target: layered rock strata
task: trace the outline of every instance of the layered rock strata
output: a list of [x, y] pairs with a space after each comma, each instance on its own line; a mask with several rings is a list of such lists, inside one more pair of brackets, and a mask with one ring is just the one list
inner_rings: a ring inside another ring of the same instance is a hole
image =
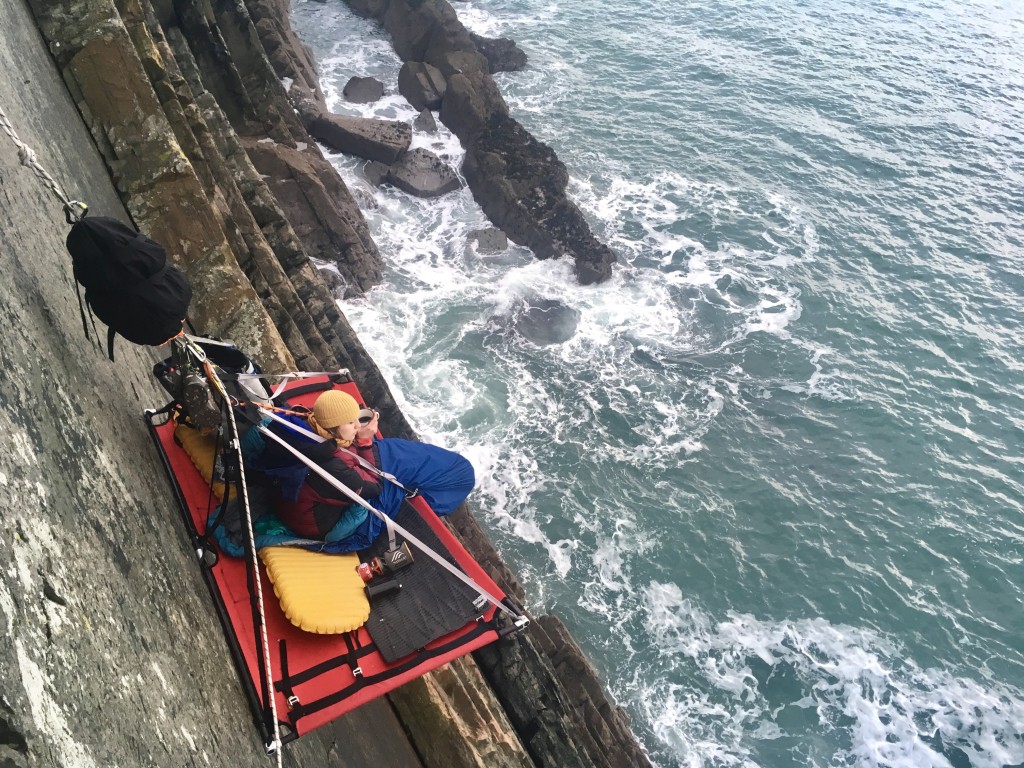
[[[385, 413], [382, 427], [387, 434], [414, 437], [381, 376], [337, 306], [311, 257], [336, 265], [346, 291], [361, 291], [379, 279], [380, 260], [358, 207], [297, 116], [274, 66], [291, 68], [290, 89], [312, 106], [321, 101], [308, 54], [290, 34], [285, 8], [267, 3], [245, 4], [223, 0], [64, 0], [29, 0], [32, 10], [71, 96], [90, 131], [122, 202], [142, 230], [164, 243], [175, 261], [186, 268], [197, 291], [193, 323], [204, 332], [234, 338], [268, 370], [351, 368], [365, 394]], [[647, 763], [621, 711], [607, 700], [590, 665], [556, 618], [542, 616], [530, 631], [478, 654], [390, 697], [402, 719], [387, 750], [400, 750], [407, 732], [419, 761], [431, 766], [536, 765], [636, 766]], [[340, 756], [331, 739], [349, 746], [344, 764], [379, 764], [381, 744], [358, 729], [389, 729], [390, 710], [380, 702], [306, 738], [289, 751], [295, 765], [316, 765]], [[55, 734], [35, 733], [37, 727], [77, 733], [87, 722], [22, 717], [0, 711], [9, 749], [26, 756]], [[511, 593], [524, 598], [515, 578], [486, 539], [470, 512], [464, 508], [452, 519], [470, 549]], [[158, 745], [128, 723], [132, 711], [129, 702], [118, 711], [132, 733], [115, 736], [100, 764], [127, 764], [124, 749], [142, 756], [142, 764], [179, 765], [178, 756], [152, 757]], [[159, 639], [159, 620], [138, 632], [139, 654], [158, 646], [176, 679], [188, 679], [188, 661]], [[87, 486], [64, 491], [86, 517], [100, 521], [116, 503], [111, 494], [90, 498]], [[104, 449], [120, 459], [112, 465], [80, 459], [82, 476], [93, 474], [120, 487], [119, 472], [139, 474], [115, 448]], [[188, 565], [184, 546], [153, 561], [151, 577], [178, 583]], [[204, 728], [215, 764], [249, 764], [235, 739], [213, 736]], [[131, 403], [161, 401], [145, 381], [146, 362], [134, 354], [123, 365], [133, 366]], [[98, 558], [104, 563], [124, 557], [99, 522]], [[175, 603], [179, 618], [195, 611], [195, 599], [173, 598], [161, 587], [157, 599]], [[449, 67], [442, 117], [452, 92], [470, 95]], [[41, 764], [61, 764], [74, 748], [37, 754]], [[234, 716], [218, 703], [217, 723], [246, 720], [240, 699]], [[126, 382], [106, 378], [87, 387], [122, 392]], [[133, 576], [130, 564], [111, 576], [110, 591]], [[116, 536], [130, 538], [137, 551], [146, 551], [148, 542], [124, 530], [121, 522]], [[52, 400], [52, 418], [67, 417], [65, 400]], [[91, 382], [94, 372], [75, 367], [73, 380]], [[472, 146], [500, 155], [479, 133]], [[68, 325], [67, 302], [50, 325]], [[62, 685], [73, 685], [74, 663], [62, 671]], [[79, 447], [87, 455], [96, 450], [95, 441], [84, 436]], [[60, 585], [75, 583], [75, 571], [61, 571]], [[26, 427], [48, 445], [39, 422]], [[142, 611], [134, 604], [126, 608], [130, 622]], [[162, 495], [150, 480], [143, 485], [147, 494]], [[137, 506], [145, 506], [146, 494], [131, 496]], [[34, 676], [22, 663], [23, 681]], [[481, 669], [495, 688], [482, 684]], [[115, 442], [117, 432], [99, 430]], [[189, 594], [202, 588], [190, 582]]]

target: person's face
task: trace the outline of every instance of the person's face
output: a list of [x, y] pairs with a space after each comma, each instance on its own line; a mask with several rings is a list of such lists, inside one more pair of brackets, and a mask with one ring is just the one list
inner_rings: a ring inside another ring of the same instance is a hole
[[353, 441], [360, 425], [357, 419], [350, 422], [342, 424], [328, 430], [333, 436], [345, 441]]

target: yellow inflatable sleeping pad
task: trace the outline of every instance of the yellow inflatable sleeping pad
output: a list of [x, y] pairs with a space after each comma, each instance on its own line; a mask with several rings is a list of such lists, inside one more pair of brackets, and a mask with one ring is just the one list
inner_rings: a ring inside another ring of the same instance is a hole
[[370, 606], [364, 590], [364, 583], [356, 571], [360, 559], [354, 553], [328, 554], [286, 546], [264, 547], [259, 552], [284, 613], [293, 624], [308, 632], [320, 634], [336, 634], [354, 630], [363, 625], [369, 617]]
[[[182, 447], [207, 484], [211, 486], [213, 492], [218, 499], [223, 499], [225, 484], [221, 482], [212, 483], [217, 441], [213, 435], [205, 435], [193, 428], [180, 423], [175, 428], [174, 437]], [[237, 499], [237, 491], [233, 487], [231, 495]]]

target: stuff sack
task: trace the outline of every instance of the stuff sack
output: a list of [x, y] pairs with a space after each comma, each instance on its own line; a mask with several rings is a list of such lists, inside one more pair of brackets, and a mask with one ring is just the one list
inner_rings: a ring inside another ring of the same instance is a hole
[[169, 261], [162, 246], [119, 221], [108, 217], [90, 217], [76, 221], [68, 235], [66, 245], [72, 258], [74, 278], [85, 290], [85, 300], [93, 314], [108, 326], [108, 355], [113, 361], [113, 342], [115, 333], [136, 344], [157, 346], [167, 342], [182, 330], [192, 293], [187, 277]]

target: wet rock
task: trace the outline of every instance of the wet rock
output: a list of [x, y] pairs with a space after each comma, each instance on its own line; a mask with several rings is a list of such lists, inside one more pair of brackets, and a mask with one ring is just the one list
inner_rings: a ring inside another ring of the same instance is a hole
[[541, 346], [566, 342], [574, 335], [580, 318], [579, 312], [555, 300], [543, 299], [531, 299], [515, 314], [514, 326], [517, 332], [532, 342]]
[[417, 148], [409, 151], [390, 167], [386, 181], [412, 195], [424, 198], [437, 197], [458, 189], [462, 184], [454, 170], [435, 155], [424, 149]]
[[338, 300], [344, 299], [348, 289], [348, 285], [335, 266], [315, 259], [313, 262], [317, 268], [323, 281], [334, 298]]
[[361, 77], [357, 76], [351, 78], [343, 88], [343, 95], [346, 100], [353, 103], [374, 103], [384, 96], [384, 84], [372, 77]]
[[419, 132], [433, 134], [438, 132], [437, 125], [431, 111], [427, 109], [423, 109], [416, 118], [413, 123], [413, 129]]
[[506, 38], [487, 38], [470, 32], [470, 36], [480, 52], [486, 59], [488, 63], [488, 69], [490, 73], [518, 71], [524, 68], [527, 63], [527, 55], [513, 40]]
[[396, 121], [325, 114], [311, 121], [308, 128], [312, 136], [332, 148], [344, 153], [389, 164], [394, 162], [411, 146], [412, 130], [408, 124]]
[[[446, 0], [346, 0], [357, 13], [378, 18], [392, 38], [395, 50], [405, 62], [421, 62], [435, 66], [448, 83], [439, 111], [440, 120], [456, 134], [468, 152], [462, 170], [473, 195], [491, 221], [517, 243], [528, 247], [540, 258], [569, 255], [574, 259], [576, 276], [583, 285], [607, 280], [617, 256], [594, 236], [581, 210], [566, 197], [567, 174], [554, 152], [509, 116], [508, 108], [491, 74], [492, 68], [515, 67], [520, 60], [514, 45], [474, 38]], [[493, 61], [481, 53], [481, 45], [492, 55]]]
[[377, 187], [381, 186], [386, 181], [389, 170], [389, 165], [378, 161], [369, 161], [363, 167], [363, 173], [367, 180], [372, 186]]
[[439, 109], [445, 94], [447, 86], [444, 76], [435, 66], [421, 62], [405, 62], [401, 68], [398, 77], [398, 85], [399, 91], [413, 107], [419, 110], [427, 109], [434, 110]]
[[610, 277], [615, 255], [609, 248], [594, 237], [581, 212], [566, 196], [568, 173], [551, 148], [535, 139], [517, 122], [508, 118], [494, 118], [467, 153], [462, 170], [477, 200], [489, 218], [515, 242], [528, 246], [540, 259], [569, 255], [574, 259], [577, 278], [583, 285], [599, 282]]
[[498, 253], [507, 249], [508, 245], [508, 239], [504, 232], [495, 228], [489, 228], [470, 232], [467, 239], [474, 244], [478, 253], [483, 254], [491, 254]]

